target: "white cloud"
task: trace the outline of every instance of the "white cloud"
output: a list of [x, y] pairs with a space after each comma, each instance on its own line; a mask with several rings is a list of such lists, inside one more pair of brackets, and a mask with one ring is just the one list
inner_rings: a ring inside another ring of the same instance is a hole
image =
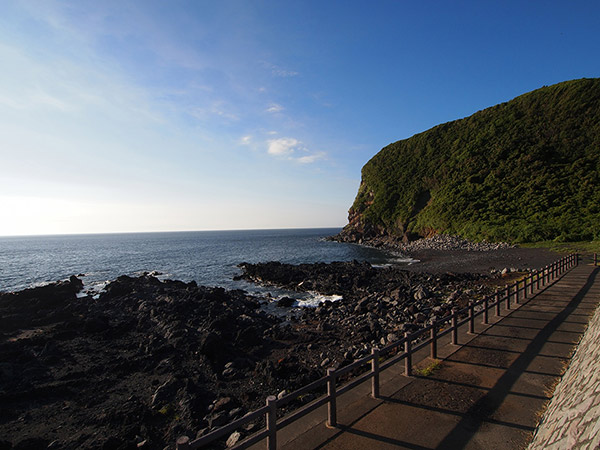
[[287, 157], [287, 159], [302, 164], [311, 164], [318, 160], [325, 158], [326, 154], [323, 152], [312, 152], [304, 146], [302, 142], [294, 138], [285, 137], [287, 138], [272, 139], [268, 141], [268, 153], [273, 156], [282, 157]]
[[247, 136], [243, 136], [240, 140], [241, 144], [245, 145], [249, 145], [250, 144], [252, 140], [252, 136], [250, 135], [245, 135]]
[[325, 153], [323, 152], [318, 152], [316, 153], [315, 153], [296, 158], [296, 161], [302, 164], [310, 164], [325, 157]]
[[279, 138], [279, 139], [268, 140], [268, 154], [276, 156], [291, 156], [294, 152], [300, 148], [301, 142], [296, 139], [292, 138]]
[[279, 104], [275, 103], [271, 103], [267, 109], [266, 111], [270, 113], [278, 113], [284, 110], [284, 107]]

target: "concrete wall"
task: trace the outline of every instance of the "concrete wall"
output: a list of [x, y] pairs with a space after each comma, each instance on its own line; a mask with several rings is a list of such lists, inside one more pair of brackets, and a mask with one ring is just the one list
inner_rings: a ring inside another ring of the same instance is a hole
[[586, 331], [574, 355], [566, 372], [557, 386], [552, 399], [537, 429], [532, 442], [529, 447], [530, 450], [553, 449], [593, 449], [598, 448], [600, 441], [600, 308], [598, 308], [590, 322]]

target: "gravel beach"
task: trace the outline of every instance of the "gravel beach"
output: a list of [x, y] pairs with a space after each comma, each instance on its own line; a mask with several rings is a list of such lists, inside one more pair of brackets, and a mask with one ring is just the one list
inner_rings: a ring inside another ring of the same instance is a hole
[[505, 268], [524, 269], [536, 269], [544, 267], [561, 257], [560, 253], [538, 248], [503, 248], [498, 250], [486, 251], [448, 250], [426, 249], [410, 252], [409, 256], [419, 261], [406, 267], [406, 270], [419, 272], [442, 273], [448, 272], [457, 273], [469, 273], [488, 274], [494, 271], [500, 271]]

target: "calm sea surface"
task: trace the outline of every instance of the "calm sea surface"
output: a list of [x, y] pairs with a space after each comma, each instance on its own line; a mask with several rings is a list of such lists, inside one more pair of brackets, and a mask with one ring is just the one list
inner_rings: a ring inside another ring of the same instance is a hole
[[195, 232], [106, 234], [21, 237], [0, 237], [0, 291], [13, 291], [67, 278], [71, 275], [86, 274], [82, 279], [88, 290], [99, 290], [107, 282], [121, 275], [138, 275], [143, 272], [161, 272], [159, 277], [189, 281], [195, 280], [200, 285], [238, 288], [257, 293], [265, 291], [252, 284], [233, 281], [232, 277], [241, 271], [236, 266], [242, 262], [255, 262], [278, 261], [290, 263], [303, 263], [360, 260], [365, 260], [375, 264], [402, 263], [403, 260], [387, 253], [354, 245], [323, 241], [324, 237], [336, 234], [341, 229], [297, 229], [293, 230], [211, 231]]

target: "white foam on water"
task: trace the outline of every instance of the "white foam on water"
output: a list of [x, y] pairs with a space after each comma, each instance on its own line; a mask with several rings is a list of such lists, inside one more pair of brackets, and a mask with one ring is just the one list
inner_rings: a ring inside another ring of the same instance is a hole
[[396, 266], [400, 263], [403, 265], [410, 265], [421, 262], [420, 261], [420, 260], [415, 259], [406, 257], [398, 257], [400, 258], [396, 258], [390, 259], [390, 262], [379, 264], [372, 264], [372, 267], [377, 268], [384, 268]]
[[325, 295], [319, 294], [315, 292], [309, 292], [307, 298], [300, 299], [299, 298], [297, 302], [299, 307], [317, 307], [322, 303], [326, 301], [330, 301], [335, 302], [343, 299], [343, 296], [339, 295]]
[[40, 282], [36, 282], [32, 283], [27, 287], [31, 288], [34, 288], [47, 286], [51, 284], [55, 283], [55, 281], [42, 281]]
[[87, 296], [91, 296], [94, 301], [98, 299], [101, 293], [105, 292], [105, 287], [112, 281], [108, 280], [101, 281], [95, 281], [88, 284], [84, 284], [84, 288], [81, 292], [77, 293], [77, 298], [82, 298]]

